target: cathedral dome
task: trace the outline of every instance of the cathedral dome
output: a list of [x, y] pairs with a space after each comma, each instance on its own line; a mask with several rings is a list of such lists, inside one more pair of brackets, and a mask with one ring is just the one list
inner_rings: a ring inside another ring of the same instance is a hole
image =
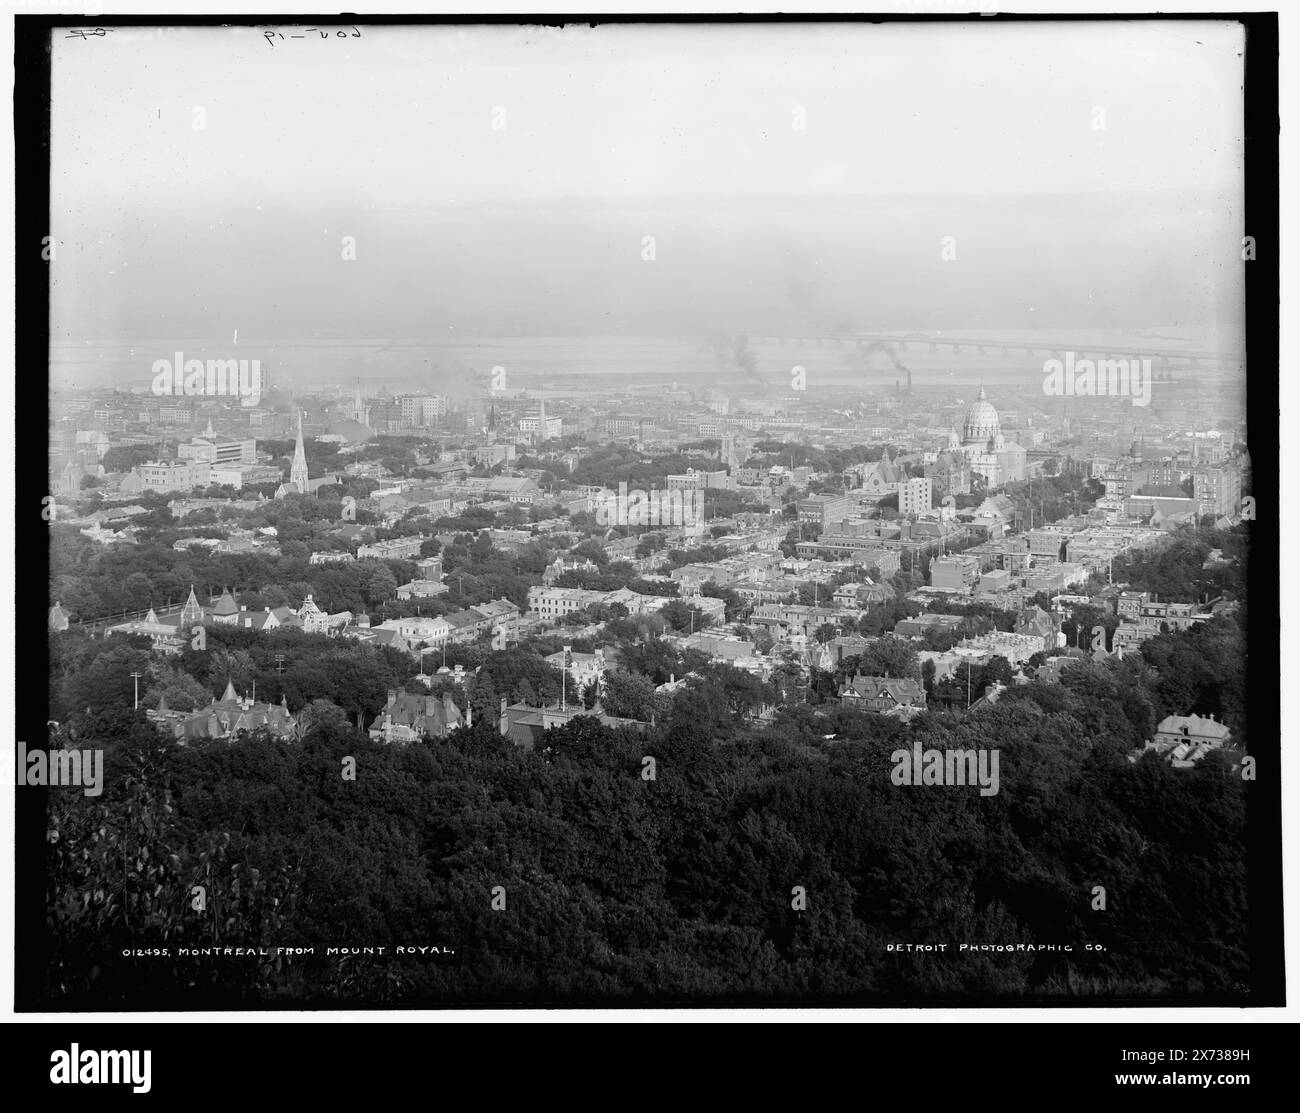
[[963, 428], [963, 440], [965, 444], [986, 444], [1000, 433], [999, 417], [996, 410], [988, 400], [982, 386], [977, 399], [967, 412]]

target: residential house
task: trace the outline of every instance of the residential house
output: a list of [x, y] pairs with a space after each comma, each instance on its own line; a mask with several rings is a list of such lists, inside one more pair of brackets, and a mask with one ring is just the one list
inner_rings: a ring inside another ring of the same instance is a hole
[[567, 649], [549, 655], [544, 659], [550, 667], [564, 672], [567, 666], [570, 698], [576, 698], [593, 681], [602, 686], [607, 664], [603, 649], [598, 648], [591, 654], [577, 652]]
[[1155, 737], [1146, 743], [1143, 749], [1130, 756], [1133, 761], [1144, 752], [1153, 751], [1163, 757], [1175, 768], [1192, 768], [1210, 752], [1228, 747], [1231, 737], [1230, 729], [1212, 715], [1205, 717], [1193, 714], [1186, 716], [1168, 716], [1159, 723]]
[[410, 743], [426, 737], [444, 738], [452, 731], [467, 724], [465, 717], [449, 694], [438, 696], [410, 693], [402, 689], [389, 689], [386, 703], [369, 730], [369, 736], [374, 741]]
[[146, 717], [165, 733], [169, 733], [181, 746], [191, 741], [209, 739], [232, 740], [242, 733], [264, 729], [283, 741], [294, 736], [296, 724], [283, 698], [280, 704], [259, 703], [235, 693], [233, 682], [229, 681], [222, 697], [204, 708], [189, 712], [171, 711], [163, 697], [157, 709], [146, 711]]
[[563, 725], [580, 716], [589, 716], [610, 727], [632, 727], [642, 731], [653, 725], [641, 721], [610, 716], [601, 711], [598, 704], [592, 709], [588, 710], [580, 706], [564, 708], [558, 706], [534, 707], [522, 703], [511, 705], [502, 697], [498, 723], [500, 734], [522, 748], [531, 750], [543, 742], [546, 730]]
[[1015, 634], [1041, 638], [1043, 652], [1050, 652], [1059, 647], [1059, 618], [1034, 605], [1019, 612], [1014, 630]]
[[920, 681], [908, 678], [865, 676], [859, 674], [846, 681], [838, 693], [842, 706], [880, 713], [896, 712], [900, 708], [924, 710], [926, 703], [926, 692]]
[[964, 619], [960, 616], [941, 614], [924, 613], [911, 618], [903, 619], [896, 623], [893, 633], [899, 637], [922, 638], [929, 630], [944, 631], [955, 631], [961, 629]]

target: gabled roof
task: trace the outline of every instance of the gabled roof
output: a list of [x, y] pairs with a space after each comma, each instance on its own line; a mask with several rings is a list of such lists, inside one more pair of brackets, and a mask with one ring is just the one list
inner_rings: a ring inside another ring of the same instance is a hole
[[515, 477], [499, 476], [491, 479], [488, 485], [489, 490], [501, 492], [515, 492], [537, 488], [537, 484], [533, 479], [526, 477]]
[[1230, 733], [1229, 728], [1217, 720], [1193, 714], [1188, 716], [1169, 716], [1160, 722], [1157, 728], [1157, 733], [1183, 735], [1192, 740], [1222, 740], [1227, 738]]
[[441, 616], [452, 629], [463, 629], [475, 625], [483, 620], [485, 616], [471, 608]]
[[279, 624], [278, 618], [268, 610], [244, 612], [241, 616], [241, 625], [246, 628], [250, 628], [260, 632], [267, 628], [275, 629]]
[[840, 695], [868, 699], [892, 699], [896, 702], [914, 701], [924, 697], [924, 689], [920, 682], [909, 678], [897, 678], [856, 675], [841, 688]]

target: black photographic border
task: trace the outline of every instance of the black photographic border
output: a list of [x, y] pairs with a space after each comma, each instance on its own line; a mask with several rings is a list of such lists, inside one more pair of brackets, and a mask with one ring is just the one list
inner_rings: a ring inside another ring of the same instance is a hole
[[[541, 24], [729, 24], [822, 22], [948, 24], [1145, 21], [1226, 21], [1244, 26], [1245, 228], [1255, 240], [1259, 257], [1245, 265], [1245, 327], [1248, 355], [1256, 375], [1245, 382], [1253, 487], [1258, 509], [1252, 529], [1249, 647], [1253, 703], [1251, 747], [1262, 773], [1248, 793], [1248, 877], [1252, 1008], [1284, 1005], [1280, 718], [1280, 633], [1270, 618], [1279, 614], [1279, 442], [1272, 434], [1279, 409], [1279, 203], [1278, 18], [1276, 12], [1153, 13], [1141, 14], [751, 14], [478, 14], [456, 15], [365, 14], [103, 15], [85, 26], [234, 26], [343, 21], [356, 25]], [[50, 118], [50, 35], [75, 21], [75, 15], [22, 14], [14, 16], [15, 260], [15, 461], [46, 460], [49, 419], [48, 369], [49, 273], [39, 251], [49, 228]], [[60, 1011], [40, 992], [45, 963], [44, 790], [15, 793], [15, 898], [14, 1009], [23, 1013]], [[34, 586], [48, 582], [49, 545], [31, 543], [47, 527], [39, 515], [48, 480], [28, 492], [16, 471], [13, 516], [15, 556], [15, 642], [30, 630], [46, 632], [47, 599]], [[49, 667], [47, 641], [39, 652], [17, 644], [14, 701], [15, 740], [44, 738]], [[1084, 1008], [1207, 1006], [1195, 1001], [1156, 997], [1148, 1001], [1104, 1001]], [[990, 996], [987, 1000], [935, 1005], [946, 1009], [1017, 1008], [1017, 1003]], [[839, 1007], [809, 1000], [802, 1008]], [[593, 999], [586, 1007], [611, 1007], [611, 1003]], [[42, 377], [30, 374], [38, 364], [46, 369]], [[701, 1000], [697, 1007], [717, 1007], [718, 1002]], [[148, 1010], [144, 1001], [127, 1012]], [[1025, 1008], [1053, 1008], [1036, 1001]]]

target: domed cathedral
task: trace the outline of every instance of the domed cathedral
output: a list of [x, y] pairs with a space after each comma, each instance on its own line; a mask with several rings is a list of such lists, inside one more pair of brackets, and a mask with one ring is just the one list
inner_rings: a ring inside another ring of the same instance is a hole
[[1008, 482], [1021, 481], [1026, 477], [1026, 450], [1016, 442], [1008, 444], [1001, 431], [998, 413], [981, 385], [978, 397], [966, 413], [960, 438], [954, 429], [949, 436], [949, 452], [958, 452], [965, 458], [971, 472], [982, 477], [987, 488], [999, 487]]
[[986, 393], [981, 385], [977, 400], [967, 412], [963, 427], [962, 443], [964, 447], [978, 447], [991, 450], [995, 442], [1002, 442], [998, 413], [995, 408], [987, 399]]

